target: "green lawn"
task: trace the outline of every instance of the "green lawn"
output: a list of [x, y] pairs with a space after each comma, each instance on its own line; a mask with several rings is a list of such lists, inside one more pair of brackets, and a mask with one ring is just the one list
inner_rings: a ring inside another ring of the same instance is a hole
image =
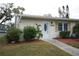
[[69, 42], [71, 43], [66, 43], [74, 47], [79, 49], [79, 42], [71, 42], [73, 43]]
[[17, 44], [9, 44], [5, 46], [1, 47], [0, 48], [0, 56], [70, 56], [70, 54], [66, 53], [66, 52], [61, 50], [58, 48], [46, 42], [42, 41], [31, 41], [33, 42], [28, 42]]

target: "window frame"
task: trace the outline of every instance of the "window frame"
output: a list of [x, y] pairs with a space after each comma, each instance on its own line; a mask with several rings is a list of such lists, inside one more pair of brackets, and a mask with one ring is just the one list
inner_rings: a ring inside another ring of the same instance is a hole
[[[66, 22], [59, 22], [58, 25], [58, 31], [68, 31], [68, 23]], [[59, 25], [60, 24], [62, 25]]]

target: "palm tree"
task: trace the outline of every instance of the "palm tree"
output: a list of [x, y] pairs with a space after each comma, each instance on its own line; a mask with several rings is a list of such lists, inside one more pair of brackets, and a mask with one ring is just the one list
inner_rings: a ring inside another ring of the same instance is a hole
[[58, 9], [59, 17], [62, 17], [62, 13], [60, 7]]
[[65, 8], [66, 7], [62, 6], [63, 11], [62, 14], [63, 19], [65, 16]]
[[66, 18], [69, 18], [69, 6], [67, 4], [66, 9]]

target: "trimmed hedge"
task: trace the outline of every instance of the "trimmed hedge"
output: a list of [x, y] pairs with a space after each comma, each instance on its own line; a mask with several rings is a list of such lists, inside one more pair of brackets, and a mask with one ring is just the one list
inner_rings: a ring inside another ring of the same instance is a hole
[[24, 27], [23, 32], [24, 33], [23, 36], [26, 41], [29, 40], [29, 41], [35, 38], [37, 33], [37, 31], [34, 27], [30, 26], [26, 26], [28, 27]]
[[14, 27], [10, 27], [7, 31], [7, 33], [6, 37], [8, 41], [8, 43], [9, 43], [13, 42], [11, 41], [18, 42], [20, 38], [20, 36], [22, 32], [21, 30]]
[[61, 31], [59, 34], [60, 38], [69, 38], [70, 36], [70, 31]]

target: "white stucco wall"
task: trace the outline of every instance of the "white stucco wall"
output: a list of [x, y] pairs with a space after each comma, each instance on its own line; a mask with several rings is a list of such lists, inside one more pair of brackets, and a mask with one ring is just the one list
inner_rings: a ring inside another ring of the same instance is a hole
[[[51, 21], [44, 20], [32, 19], [24, 19], [23, 21], [22, 19], [19, 25], [19, 28], [22, 29], [26, 26], [34, 26], [36, 28], [37, 27], [36, 24], [41, 25], [40, 27], [40, 31], [41, 30], [43, 35], [43, 39], [46, 39], [55, 38], [59, 36], [58, 26], [58, 22], [56, 21], [52, 21], [53, 23], [51, 25]], [[72, 32], [73, 27], [75, 24], [75, 22], [68, 22], [68, 30]], [[44, 30], [44, 24], [47, 23], [48, 24], [48, 28], [47, 32], [45, 31]]]
[[[26, 20], [21, 20], [20, 25], [21, 30], [22, 29], [26, 26], [32, 26], [36, 27], [36, 24], [42, 25], [43, 21], [41, 20], [34, 20], [28, 19]], [[41, 27], [41, 26], [40, 25], [40, 27]]]
[[20, 23], [19, 26], [20, 24], [19, 28], [23, 30], [24, 27], [27, 26], [34, 26], [36, 29], [37, 25], [35, 24], [42, 25], [40, 27], [40, 31], [41, 29], [43, 33], [43, 26], [42, 26], [44, 21], [42, 20], [38, 20], [28, 19], [24, 19], [23, 21], [22, 19]]
[[59, 33], [56, 26], [57, 26], [56, 21], [52, 21], [52, 25], [49, 20], [50, 27], [49, 34], [50, 34], [50, 38], [54, 38], [58, 37]]
[[71, 32], [72, 35], [73, 27], [74, 27], [76, 23], [75, 22], [71, 22], [70, 24], [70, 28], [69, 28]]
[[[36, 27], [36, 24], [41, 25], [40, 28], [41, 32], [42, 30], [43, 38], [47, 39], [45, 38], [53, 38], [57, 36], [58, 36], [58, 32], [55, 31], [55, 23], [53, 21], [53, 25], [52, 27], [50, 21], [43, 20], [39, 20], [27, 19], [28, 20], [24, 19], [26, 20], [21, 20], [20, 25], [20, 27], [18, 28], [22, 29], [26, 26], [32, 26]], [[44, 30], [44, 24], [47, 23], [48, 25], [48, 31], [46, 33]]]

